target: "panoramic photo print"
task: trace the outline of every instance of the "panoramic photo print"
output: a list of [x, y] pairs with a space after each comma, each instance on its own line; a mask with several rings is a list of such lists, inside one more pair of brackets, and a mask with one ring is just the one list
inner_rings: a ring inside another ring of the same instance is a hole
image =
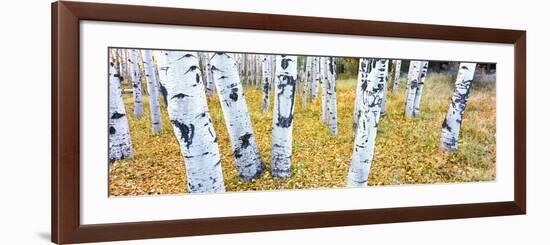
[[496, 176], [496, 64], [467, 61], [445, 61], [303, 55], [119, 48], [109, 48], [108, 73], [108, 152], [109, 196], [124, 196], [338, 188], [370, 188], [376, 186], [494, 181]]

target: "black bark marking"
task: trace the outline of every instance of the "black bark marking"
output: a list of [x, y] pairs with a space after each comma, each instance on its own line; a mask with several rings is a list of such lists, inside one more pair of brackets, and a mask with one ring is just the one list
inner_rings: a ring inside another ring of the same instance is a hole
[[197, 72], [196, 77], [196, 83], [199, 84], [200, 82], [200, 76]]
[[165, 87], [160, 83], [159, 82], [160, 91], [163, 97], [163, 100], [166, 106], [168, 105], [167, 98], [167, 91]]
[[177, 59], [178, 60], [180, 60], [185, 58], [196, 57], [194, 55], [187, 53], [189, 54], [186, 54], [183, 56]]
[[121, 113], [115, 111], [112, 115], [111, 118], [112, 119], [117, 119], [121, 118], [125, 116], [125, 114], [121, 114]]
[[287, 69], [288, 65], [289, 67], [289, 62], [293, 62], [292, 59], [288, 58], [284, 58], [287, 56], [281, 56], [283, 57], [281, 61], [281, 66], [283, 69]]
[[177, 127], [180, 132], [180, 139], [183, 139], [186, 144], [186, 148], [187, 146], [188, 150], [193, 141], [194, 134], [195, 128], [193, 124], [185, 125], [187, 124], [182, 123], [177, 120], [171, 120], [172, 124], [176, 127]]
[[195, 65], [191, 65], [193, 66], [190, 66], [188, 70], [184, 73], [184, 75], [190, 72], [191, 72], [195, 71], [199, 69], [199, 67]]
[[175, 98], [179, 99], [182, 99], [186, 97], [193, 97], [191, 96], [186, 94], [180, 93], [175, 95], [171, 98], [173, 99]]
[[109, 134], [115, 134], [116, 133], [116, 129], [115, 128], [111, 126], [110, 128], [109, 126]]
[[249, 142], [252, 135], [251, 133], [247, 133], [239, 137], [239, 139], [241, 142], [241, 148], [245, 149], [246, 148], [249, 146], [250, 146], [250, 142]]
[[235, 103], [238, 99], [238, 95], [239, 89], [237, 88], [232, 88], [231, 91], [230, 96], [229, 94], [230, 99], [234, 101]]

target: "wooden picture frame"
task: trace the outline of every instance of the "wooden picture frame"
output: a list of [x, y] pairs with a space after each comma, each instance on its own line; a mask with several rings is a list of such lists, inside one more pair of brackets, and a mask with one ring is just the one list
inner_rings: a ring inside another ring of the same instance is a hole
[[[402, 23], [311, 17], [171, 8], [59, 1], [52, 4], [52, 76], [51, 80], [52, 136], [51, 183], [52, 199], [51, 233], [52, 241], [59, 244], [200, 235], [327, 227], [477, 217], [526, 214], [526, 35], [526, 31]], [[80, 156], [79, 33], [79, 23], [83, 20], [177, 25], [299, 32], [442, 40], [514, 44], [514, 114], [514, 201], [504, 202], [357, 210], [214, 218], [90, 225], [81, 225], [80, 220]]]

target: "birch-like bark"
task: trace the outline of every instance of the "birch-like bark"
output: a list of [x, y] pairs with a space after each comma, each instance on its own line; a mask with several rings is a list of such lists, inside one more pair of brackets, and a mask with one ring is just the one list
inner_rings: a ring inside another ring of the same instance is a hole
[[263, 74], [262, 69], [262, 65], [263, 55], [257, 55], [256, 58], [256, 68], [257, 66], [256, 73], [256, 89], [261, 89], [262, 87], [263, 82], [262, 78]]
[[295, 88], [297, 76], [297, 56], [277, 55], [276, 62], [276, 84], [274, 94], [274, 100], [272, 140], [271, 161], [271, 175], [276, 178], [286, 178], [291, 176], [292, 148], [292, 130], [294, 113], [295, 95]]
[[421, 69], [418, 85], [416, 89], [416, 92], [414, 102], [414, 107], [413, 116], [415, 116], [416, 117], [420, 115], [420, 103], [423, 89], [427, 75], [428, 69], [428, 61], [423, 61], [421, 65]]
[[271, 75], [272, 74], [271, 69], [272, 66], [271, 61], [271, 57], [268, 55], [264, 55], [263, 59], [262, 60], [262, 82], [263, 98], [261, 108], [261, 112], [265, 112], [269, 111], [270, 105], [270, 100], [271, 80], [272, 80]]
[[206, 62], [206, 74], [205, 76], [207, 80], [206, 81], [206, 93], [209, 97], [213, 95], [216, 91], [216, 86], [214, 81], [212, 72], [211, 67], [211, 62], [209, 57], [210, 57], [212, 53], [208, 52], [205, 52], [204, 54]]
[[155, 66], [152, 56], [152, 50], [142, 50], [142, 53], [144, 65], [145, 75], [147, 83], [147, 87], [149, 91], [149, 102], [151, 114], [152, 130], [152, 134], [157, 134], [161, 131], [162, 127], [162, 121], [159, 101], [158, 100], [158, 78], [156, 77]]
[[356, 131], [358, 123], [360, 107], [361, 107], [361, 103], [363, 100], [362, 98], [363, 94], [361, 89], [362, 83], [363, 85], [362, 75], [366, 75], [369, 73], [365, 74], [361, 73], [362, 69], [369, 69], [371, 60], [369, 59], [360, 59], [359, 64], [359, 68], [357, 78], [356, 87], [356, 91], [354, 107], [354, 120], [353, 129]]
[[395, 60], [395, 66], [393, 80], [393, 84], [392, 93], [393, 95], [397, 95], [399, 87], [399, 84], [401, 72], [401, 60]]
[[310, 93], [309, 92], [309, 85], [311, 82], [312, 76], [311, 67], [312, 59], [313, 58], [305, 56], [306, 68], [306, 80], [303, 84], [302, 97], [302, 106], [304, 109], [307, 105], [308, 97]]
[[258, 178], [262, 174], [265, 169], [255, 138], [251, 121], [249, 115], [246, 101], [237, 66], [233, 54], [225, 53], [212, 53], [210, 57], [212, 68], [212, 72], [226, 124], [229, 134], [233, 150], [233, 154], [238, 172], [241, 179], [248, 181]]
[[168, 112], [174, 132], [179, 143], [186, 167], [189, 192], [194, 193], [225, 192], [220, 155], [216, 134], [209, 113], [206, 97], [198, 63], [198, 56], [197, 52], [173, 51], [158, 51], [159, 71], [162, 75], [160, 81], [166, 89], [168, 101]]
[[327, 103], [328, 115], [328, 124], [330, 131], [332, 135], [337, 135], [338, 131], [337, 118], [337, 107], [336, 84], [336, 65], [334, 57], [328, 57], [327, 60], [327, 88], [326, 88], [328, 104]]
[[137, 60], [137, 50], [131, 50], [131, 58], [130, 62], [131, 68], [131, 75], [133, 91], [134, 105], [134, 115], [136, 118], [140, 118], [143, 114], [142, 90], [142, 89], [140, 77], [140, 69]]
[[318, 87], [320, 75], [320, 57], [314, 57], [312, 63], [313, 77], [311, 85], [311, 100], [314, 101], [315, 101], [318, 95]]
[[[388, 78], [389, 74], [390, 73], [386, 72], [386, 76], [385, 81], [386, 79], [386, 86], [384, 86], [384, 90], [382, 92], [382, 99], [380, 112], [380, 116], [383, 117], [384, 117], [386, 113], [386, 109], [387, 93], [388, 92], [387, 90]], [[388, 63], [389, 65], [389, 60]]]
[[410, 63], [408, 75], [407, 88], [405, 108], [405, 116], [410, 117], [415, 117], [414, 111], [415, 113], [414, 106], [415, 102], [418, 88], [420, 83], [420, 75], [422, 72], [423, 61], [410, 61]]
[[131, 139], [128, 122], [120, 85], [120, 76], [112, 60], [109, 65], [109, 124], [108, 122], [109, 130], [109, 162], [129, 158], [133, 156]]
[[453, 94], [448, 112], [442, 126], [441, 142], [440, 145], [443, 150], [450, 151], [456, 151], [458, 148], [458, 142], [461, 124], [463, 119], [463, 115], [466, 107], [475, 72], [476, 63], [461, 63], [455, 83], [455, 89]]
[[328, 97], [327, 91], [328, 83], [328, 68], [327, 70], [329, 60], [325, 57], [321, 57], [321, 95], [322, 117], [321, 119], [324, 124], [328, 124], [328, 115], [327, 111]]
[[348, 173], [347, 182], [347, 187], [365, 187], [367, 183], [370, 170], [374, 154], [374, 148], [380, 114], [382, 98], [382, 94], [385, 89], [386, 83], [388, 60], [384, 59], [373, 59], [369, 62], [367, 59], [361, 58], [359, 68], [361, 83], [359, 87], [361, 95], [360, 98], [358, 123], [355, 136], [354, 145], [354, 149], [352, 155], [351, 165]]

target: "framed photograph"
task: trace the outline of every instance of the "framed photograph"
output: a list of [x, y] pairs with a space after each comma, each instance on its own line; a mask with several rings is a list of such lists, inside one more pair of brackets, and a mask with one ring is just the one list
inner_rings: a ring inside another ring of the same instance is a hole
[[525, 131], [526, 31], [512, 30], [203, 10], [60, 1], [52, 5], [52, 241], [59, 244], [340, 226], [526, 214]]

